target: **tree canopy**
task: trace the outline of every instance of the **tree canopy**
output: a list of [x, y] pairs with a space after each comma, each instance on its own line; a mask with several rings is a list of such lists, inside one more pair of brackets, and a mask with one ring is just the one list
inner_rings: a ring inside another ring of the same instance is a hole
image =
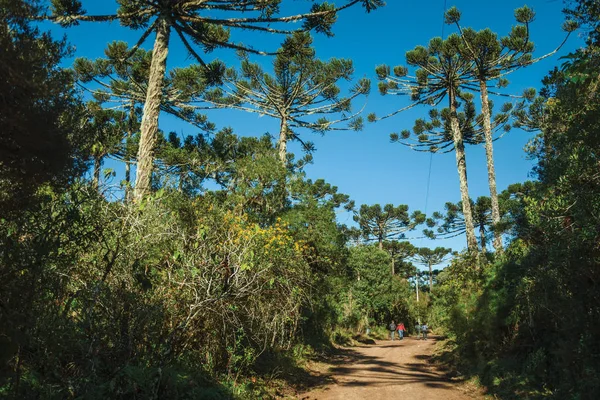
[[425, 221], [425, 215], [419, 211], [415, 211], [409, 215], [408, 206], [404, 205], [395, 206], [392, 204], [386, 204], [382, 209], [381, 205], [377, 204], [371, 206], [363, 204], [355, 214], [353, 218], [358, 224], [361, 230], [363, 235], [367, 241], [377, 241], [380, 249], [383, 249], [384, 240], [399, 239], [403, 238], [405, 233], [416, 228], [416, 226]]
[[339, 59], [332, 59], [326, 62], [318, 60], [312, 46], [312, 38], [307, 32], [297, 32], [285, 40], [273, 61], [273, 75], [266, 73], [259, 64], [250, 62], [248, 55], [243, 55], [240, 71], [227, 67], [222, 63], [214, 63], [211, 68], [225, 71], [218, 74], [223, 83], [219, 88], [208, 93], [204, 99], [218, 107], [229, 108], [266, 115], [279, 120], [280, 128], [278, 143], [280, 160], [285, 163], [287, 159], [287, 141], [296, 140], [301, 143], [305, 151], [312, 152], [313, 146], [311, 142], [301, 139], [299, 130], [308, 129], [322, 134], [331, 130], [362, 129], [362, 117], [351, 110], [352, 100], [359, 96], [368, 94], [370, 89], [370, 80], [362, 79], [356, 83], [347, 96], [341, 96], [338, 81], [352, 79], [353, 68], [351, 60]]

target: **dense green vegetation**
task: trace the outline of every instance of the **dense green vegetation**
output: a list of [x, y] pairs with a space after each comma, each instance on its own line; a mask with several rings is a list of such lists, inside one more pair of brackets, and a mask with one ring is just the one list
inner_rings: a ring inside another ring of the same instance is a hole
[[[376, 69], [381, 94], [408, 94], [412, 107], [429, 106], [429, 120], [417, 119], [412, 131], [391, 135], [396, 142], [415, 138], [412, 148], [455, 152], [463, 200], [429, 216], [398, 203], [357, 205], [330, 183], [307, 178], [304, 168], [312, 156], [296, 160], [286, 147], [287, 140], [300, 140], [300, 130], [362, 129], [363, 121], [350, 100], [369, 93], [369, 80], [359, 80], [344, 98], [337, 82], [353, 77], [352, 62], [344, 59], [318, 61], [309, 31], [328, 34], [340, 11], [355, 4], [371, 11], [384, 5], [381, 0], [346, 1], [343, 7], [316, 3], [302, 15], [280, 16], [279, 0], [252, 2], [121, 1], [115, 16], [88, 16], [78, 0], [53, 0], [50, 15], [39, 1], [0, 0], [0, 340], [0, 397], [24, 399], [184, 399], [267, 398], [280, 396], [278, 388], [296, 384], [304, 359], [377, 330], [400, 317], [408, 328], [425, 321], [449, 339], [444, 359], [466, 375], [473, 376], [500, 398], [600, 398], [600, 297], [598, 267], [600, 252], [600, 179], [598, 154], [600, 126], [600, 20], [596, 1], [568, 1], [566, 11], [587, 33], [586, 47], [568, 56], [547, 76], [538, 98], [529, 90], [520, 103], [494, 112], [487, 88], [506, 88], [505, 73], [536, 61], [527, 28], [534, 16], [528, 7], [516, 11], [517, 24], [506, 38], [462, 28], [458, 11], [451, 8], [445, 20], [460, 30], [446, 39], [437, 38], [406, 53], [407, 65], [416, 68], [416, 77], [407, 77], [408, 68], [380, 66]], [[67, 40], [57, 40], [36, 26], [43, 18], [68, 26], [81, 21], [120, 21], [124, 26], [157, 36], [153, 53], [119, 42], [109, 43], [104, 60], [77, 59], [71, 70], [60, 63], [70, 53]], [[537, 160], [535, 181], [515, 184], [497, 194], [492, 153], [493, 133], [514, 126], [535, 132], [527, 151]], [[280, 136], [275, 144], [270, 136], [240, 137], [228, 127], [217, 128], [204, 113], [211, 107], [231, 107], [269, 115], [281, 121]], [[228, 28], [289, 34], [274, 59], [274, 76], [249, 60], [248, 54], [263, 53], [250, 45], [229, 42]], [[469, 198], [465, 155], [469, 144], [486, 143], [490, 197]], [[406, 236], [421, 229], [427, 237], [443, 238], [466, 234], [468, 249], [453, 257], [446, 269], [434, 269], [450, 257], [451, 249], [412, 246]], [[178, 35], [197, 63], [167, 72], [166, 60], [170, 34]], [[160, 111], [190, 122], [200, 133], [183, 137], [157, 129]], [[205, 63], [201, 54], [216, 48], [240, 50], [241, 70], [219, 62]], [[104, 184], [116, 171], [101, 168], [108, 157], [125, 168], [124, 180], [116, 187]], [[200, 12], [218, 3], [224, 18], [201, 20]], [[356, 226], [339, 225], [336, 212], [352, 212]], [[300, 33], [285, 28], [289, 21], [302, 21]], [[577, 25], [572, 22], [564, 25], [569, 34]], [[477, 93], [483, 106], [478, 115]], [[448, 107], [435, 109], [444, 100]]]

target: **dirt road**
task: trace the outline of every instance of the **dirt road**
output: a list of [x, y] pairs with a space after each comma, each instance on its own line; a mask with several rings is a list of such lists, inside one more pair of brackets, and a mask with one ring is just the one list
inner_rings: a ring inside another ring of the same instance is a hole
[[335, 360], [327, 373], [332, 383], [298, 396], [299, 399], [308, 400], [363, 400], [373, 400], [394, 398], [444, 400], [482, 399], [483, 395], [474, 388], [467, 386], [459, 381], [448, 378], [443, 372], [429, 362], [437, 338], [424, 341], [409, 338], [399, 341], [379, 341], [371, 345], [365, 345], [344, 350], [341, 356]]

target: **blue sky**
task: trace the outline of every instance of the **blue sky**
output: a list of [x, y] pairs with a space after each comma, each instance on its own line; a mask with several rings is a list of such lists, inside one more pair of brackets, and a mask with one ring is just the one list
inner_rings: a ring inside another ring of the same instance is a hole
[[[389, 133], [411, 128], [414, 120], [425, 115], [427, 108], [416, 108], [386, 120], [366, 125], [362, 132], [330, 132], [323, 136], [304, 131], [303, 137], [315, 143], [314, 163], [306, 168], [308, 177], [314, 179], [323, 178], [354, 199], [357, 205], [379, 203], [408, 204], [411, 210], [420, 209], [428, 214], [442, 209], [446, 201], [458, 202], [460, 197], [454, 154], [434, 154], [415, 152], [401, 145], [389, 143]], [[375, 112], [382, 115], [407, 105], [408, 99], [391, 96], [382, 97], [377, 90], [374, 69], [377, 64], [405, 64], [404, 53], [418, 45], [425, 45], [433, 37], [442, 35], [444, 0], [387, 0], [388, 5], [367, 15], [360, 6], [342, 11], [334, 28], [334, 37], [315, 36], [314, 44], [319, 58], [328, 59], [332, 57], [353, 59], [356, 78], [367, 77], [373, 80], [373, 90], [368, 98], [365, 113]], [[493, 1], [485, 0], [447, 0], [446, 7], [457, 6], [462, 12], [461, 24], [478, 30], [488, 27], [502, 35], [506, 35], [514, 23], [513, 10], [526, 4], [534, 9], [537, 17], [531, 26], [531, 37], [536, 45], [536, 55], [542, 55], [552, 50], [562, 41], [564, 34], [561, 30], [563, 2], [559, 0], [536, 0], [527, 2], [512, 0]], [[75, 56], [102, 57], [107, 43], [114, 40], [123, 40], [133, 45], [141, 33], [121, 27], [116, 23], [83, 23], [78, 26], [65, 29], [49, 24], [43, 24], [58, 36], [64, 34], [75, 48]], [[509, 184], [527, 180], [532, 166], [523, 149], [532, 134], [514, 130], [494, 144], [498, 189], [503, 191]], [[237, 135], [261, 135], [268, 132], [274, 135], [278, 133], [278, 121], [240, 111], [218, 110], [207, 114], [219, 128], [231, 126]], [[581, 45], [581, 40], [573, 34], [566, 46], [556, 55], [511, 75], [507, 92], [519, 94], [527, 87], [539, 88], [541, 79], [554, 66], [560, 64], [559, 57]], [[489, 194], [484, 149], [479, 146], [471, 146], [466, 149], [470, 194], [472, 198]], [[280, 35], [233, 32], [233, 41], [243, 40], [263, 50], [275, 50], [284, 38]], [[168, 63], [168, 68], [189, 65], [192, 61], [177, 37], [172, 35]], [[415, 239], [412, 243], [419, 246], [442, 246], [460, 250], [466, 246], [464, 236], [446, 240]], [[183, 134], [195, 134], [196, 129], [171, 117], [161, 115], [160, 126], [165, 132], [174, 131]], [[114, 2], [83, 0], [84, 7], [90, 14], [111, 12], [115, 7]], [[281, 15], [307, 9], [312, 2], [283, 0]], [[219, 58], [231, 65], [239, 64], [231, 50], [219, 50], [206, 56], [207, 61]], [[341, 213], [338, 218], [341, 223], [352, 223], [351, 214]], [[429, 197], [426, 196], [430, 158], [432, 162]], [[268, 57], [259, 57], [254, 60], [263, 63], [267, 68], [271, 61]], [[444, 26], [443, 31], [446, 36], [455, 30], [452, 26]], [[151, 50], [153, 38], [152, 34], [143, 47]], [[291, 145], [290, 151], [299, 152], [298, 146]], [[65, 65], [70, 66], [73, 59], [66, 59]], [[421, 236], [419, 231], [409, 236]]]

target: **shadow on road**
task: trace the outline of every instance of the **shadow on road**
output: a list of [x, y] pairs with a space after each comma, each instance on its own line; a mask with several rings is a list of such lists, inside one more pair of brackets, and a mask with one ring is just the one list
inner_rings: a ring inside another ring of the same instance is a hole
[[[328, 374], [335, 376], [336, 384], [340, 386], [359, 387], [397, 385], [420, 383], [433, 388], [449, 388], [457, 383], [457, 379], [453, 379], [437, 368], [433, 368], [432, 361], [432, 356], [425, 354], [410, 354], [410, 360], [400, 359], [393, 361], [385, 360], [381, 357], [367, 355], [353, 349], [339, 349], [334, 358], [329, 360], [331, 367]], [[392, 348], [399, 348], [405, 345], [401, 340], [394, 343], [388, 342], [367, 346], [363, 345], [358, 349], [376, 348], [393, 351]], [[437, 338], [430, 338], [434, 343]], [[415, 344], [413, 339], [411, 345]]]

